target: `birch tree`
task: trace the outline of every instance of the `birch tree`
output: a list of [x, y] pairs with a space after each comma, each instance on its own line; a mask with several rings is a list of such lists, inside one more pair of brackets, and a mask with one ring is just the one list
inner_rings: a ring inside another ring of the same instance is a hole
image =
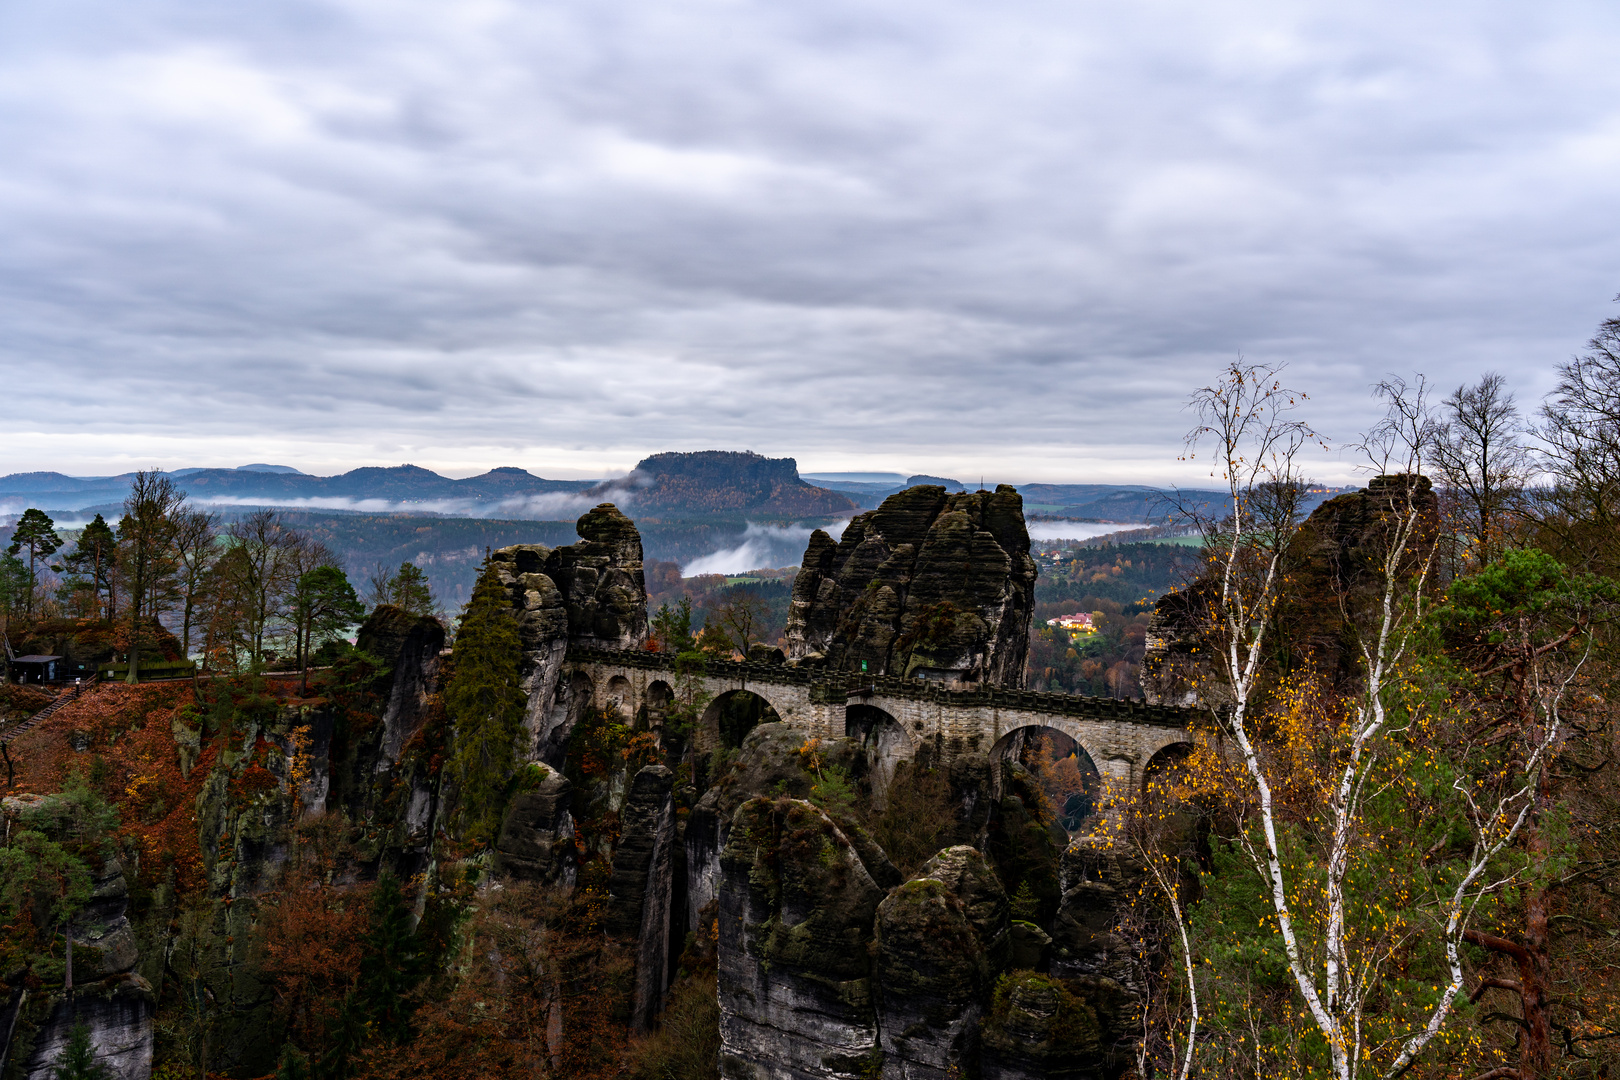
[[[1299, 543], [1324, 539], [1299, 528], [1300, 454], [1316, 433], [1292, 415], [1304, 397], [1282, 387], [1277, 369], [1233, 364], [1219, 381], [1193, 395], [1200, 422], [1189, 436], [1189, 454], [1207, 453], [1227, 492], [1226, 520], [1206, 523], [1208, 570], [1195, 587], [1210, 730], [1193, 763], [1193, 785], [1213, 793], [1236, 826], [1233, 840], [1258, 889], [1260, 954], [1274, 941], [1302, 1023], [1319, 1039], [1322, 1062], [1337, 1079], [1401, 1075], [1440, 1040], [1455, 1051], [1448, 1029], [1465, 984], [1463, 944], [1477, 911], [1524, 872], [1513, 845], [1533, 813], [1540, 781], [1562, 737], [1561, 706], [1580, 664], [1537, 686], [1530, 704], [1538, 722], [1515, 729], [1513, 753], [1484, 765], [1423, 653], [1439, 536], [1434, 496], [1421, 471], [1434, 434], [1424, 387], [1391, 380], [1376, 388], [1387, 416], [1358, 447], [1373, 471], [1355, 544], [1329, 552], [1340, 585], [1335, 596], [1290, 597]], [[1279, 676], [1266, 649], [1279, 604], [1297, 600], [1337, 603], [1356, 678], [1327, 692], [1305, 671]], [[1153, 878], [1168, 898], [1186, 956], [1182, 972], [1196, 991], [1195, 938], [1181, 909], [1177, 882], [1161, 861]], [[1415, 964], [1434, 973], [1433, 980], [1396, 977], [1395, 968]], [[1194, 1069], [1191, 1032], [1177, 1072], [1184, 1077]]]

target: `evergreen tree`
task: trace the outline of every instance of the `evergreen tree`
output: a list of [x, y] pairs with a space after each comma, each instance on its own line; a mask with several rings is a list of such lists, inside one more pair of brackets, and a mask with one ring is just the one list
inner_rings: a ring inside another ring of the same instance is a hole
[[106, 1067], [96, 1062], [90, 1040], [90, 1028], [82, 1019], [73, 1026], [63, 1051], [57, 1060], [54, 1072], [55, 1080], [109, 1080], [110, 1075]]
[[14, 555], [0, 553], [0, 605], [7, 614], [17, 614], [23, 611], [30, 601], [33, 589], [33, 577], [26, 564]]
[[432, 616], [437, 608], [424, 572], [411, 562], [404, 562], [390, 581], [390, 600], [393, 605], [400, 608], [409, 614], [421, 617]]
[[694, 651], [697, 647], [692, 631], [692, 603], [690, 597], [683, 596], [673, 608], [665, 602], [652, 617], [652, 635], [657, 642], [659, 651], [678, 655]]
[[310, 1070], [307, 1056], [290, 1043], [285, 1045], [274, 1076], [275, 1080], [310, 1080]]
[[318, 641], [325, 641], [364, 618], [364, 608], [343, 570], [336, 566], [325, 565], [306, 572], [299, 577], [294, 588], [292, 599], [298, 662], [303, 673], [300, 685], [301, 695], [307, 688], [307, 672], [310, 656]]
[[518, 684], [522, 646], [518, 625], [500, 580], [486, 564], [462, 615], [452, 654], [453, 673], [443, 695], [447, 711], [454, 728], [454, 748], [448, 767], [459, 794], [459, 803], [469, 839], [490, 841], [500, 821], [503, 788], [514, 767], [514, 745], [521, 728], [526, 696]]
[[116, 618], [114, 583], [117, 549], [117, 536], [99, 512], [81, 531], [75, 546], [63, 559], [64, 568], [71, 574], [87, 579], [86, 583], [93, 593], [98, 617], [101, 613], [102, 595], [106, 597], [106, 618]]
[[364, 1016], [364, 1010], [355, 992], [351, 991], [345, 997], [334, 1025], [327, 1033], [327, 1045], [314, 1071], [316, 1080], [347, 1080], [355, 1074], [355, 1059], [368, 1042], [369, 1032]]
[[6, 554], [16, 557], [25, 547], [28, 552], [28, 578], [29, 584], [24, 605], [26, 611], [32, 614], [33, 586], [36, 580], [36, 559], [48, 557], [59, 549], [63, 542], [55, 532], [53, 520], [41, 510], [29, 507], [21, 516], [14, 527], [11, 544], [6, 549]]
[[411, 924], [412, 919], [396, 878], [387, 872], [380, 877], [372, 898], [357, 990], [360, 1003], [374, 1033], [396, 1042], [403, 1042], [410, 1034], [410, 1007], [405, 995], [421, 980], [421, 964]]

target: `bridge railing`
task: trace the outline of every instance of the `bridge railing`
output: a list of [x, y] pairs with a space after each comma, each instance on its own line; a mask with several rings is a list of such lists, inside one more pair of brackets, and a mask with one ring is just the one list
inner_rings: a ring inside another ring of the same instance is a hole
[[[798, 685], [813, 685], [825, 672], [755, 662], [708, 658], [703, 665], [706, 674], [719, 678], [736, 678], [753, 681]], [[565, 657], [572, 663], [598, 663], [675, 673], [676, 668], [675, 655], [668, 653], [656, 653], [643, 650], [617, 650], [580, 646], [570, 646]]]
[[[987, 707], [1013, 709], [1096, 720], [1109, 720], [1185, 729], [1206, 717], [1200, 709], [1155, 705], [1139, 701], [986, 686], [975, 689], [955, 689], [924, 680], [739, 661], [709, 659], [703, 669], [711, 677], [751, 682], [808, 686], [813, 704], [843, 704], [853, 696], [875, 696], [932, 702], [951, 707]], [[675, 660], [673, 654], [570, 646], [566, 657], [572, 663], [593, 663], [674, 672]]]

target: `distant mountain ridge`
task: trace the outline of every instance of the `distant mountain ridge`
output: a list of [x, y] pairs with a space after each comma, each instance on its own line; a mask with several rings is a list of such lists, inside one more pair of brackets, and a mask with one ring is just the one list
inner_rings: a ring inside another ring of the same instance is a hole
[[[419, 503], [427, 511], [571, 520], [593, 501], [619, 503], [627, 512], [653, 520], [687, 520], [699, 518], [827, 519], [854, 514], [859, 508], [849, 496], [803, 482], [793, 458], [770, 459], [752, 452], [705, 451], [655, 454], [643, 460], [629, 476], [603, 481], [546, 479], [515, 467], [499, 467], [477, 476], [456, 480], [418, 466], [364, 467], [324, 478], [281, 466], [253, 465], [235, 469], [205, 468], [177, 470], [169, 474], [189, 496], [200, 503], [311, 506], [399, 512]], [[55, 472], [31, 472], [0, 477], [0, 498], [58, 511], [108, 507], [123, 501], [135, 474], [106, 477], [74, 477]]]
[[[240, 469], [208, 468], [178, 470], [170, 474], [187, 493], [201, 501], [213, 499], [241, 500], [378, 499], [398, 502], [455, 499], [486, 503], [543, 494], [580, 492], [598, 482], [590, 480], [549, 480], [515, 467], [498, 467], [478, 476], [457, 480], [409, 464], [392, 467], [365, 467], [325, 478], [279, 467], [251, 466]], [[65, 509], [121, 501], [129, 490], [134, 473], [105, 477], [74, 477], [54, 472], [30, 472], [0, 477], [0, 498], [23, 497], [35, 504]]]
[[[261, 463], [234, 468], [187, 468], [169, 474], [194, 500], [219, 504], [278, 505], [372, 512], [416, 512], [538, 520], [571, 520], [594, 502], [614, 502], [633, 517], [665, 521], [724, 520], [797, 521], [846, 517], [876, 506], [892, 493], [926, 482], [961, 491], [963, 483], [943, 477], [914, 474], [901, 483], [823, 479], [816, 485], [801, 478], [794, 458], [768, 458], [751, 451], [713, 451], [657, 453], [642, 460], [629, 476], [604, 481], [546, 479], [516, 467], [499, 467], [477, 476], [456, 480], [417, 466], [365, 467], [326, 477]], [[1205, 513], [1220, 513], [1225, 497], [1221, 492], [1192, 490], [1174, 491], [1139, 485], [1016, 483], [1031, 518], [1056, 517], [1127, 523], [1162, 522], [1174, 516], [1175, 502]], [[10, 504], [3, 512], [20, 512], [19, 502], [57, 513], [116, 507], [127, 494], [134, 474], [85, 478], [40, 470], [0, 477], [0, 501]], [[1338, 489], [1320, 489], [1307, 498], [1307, 510]]]

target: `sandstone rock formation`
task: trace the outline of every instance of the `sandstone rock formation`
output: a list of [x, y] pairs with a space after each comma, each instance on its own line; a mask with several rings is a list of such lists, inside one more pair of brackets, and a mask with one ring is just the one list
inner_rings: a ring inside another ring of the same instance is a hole
[[960, 846], [943, 850], [912, 879], [891, 892], [877, 910], [875, 973], [879, 987], [880, 1036], [884, 1076], [902, 1080], [939, 1080], [962, 1073], [964, 1064], [976, 1061], [980, 1016], [993, 974], [1005, 962], [1008, 933], [1008, 904], [1004, 890], [983, 857], [972, 847]]
[[[805, 771], [800, 751], [806, 741], [803, 733], [782, 722], [760, 724], [748, 733], [737, 755], [688, 813], [682, 833], [686, 877], [688, 930], [698, 930], [697, 913], [718, 897], [720, 886], [720, 853], [726, 844], [736, 809], [748, 800], [764, 794], [804, 799], [808, 796], [814, 779]], [[867, 872], [886, 889], [901, 879], [884, 854], [850, 823], [858, 855], [870, 861]], [[851, 739], [842, 739], [820, 747], [824, 760], [855, 775], [862, 770], [860, 747]]]
[[943, 487], [924, 485], [891, 495], [879, 509], [854, 517], [836, 544], [821, 529], [813, 533], [795, 582], [786, 631], [791, 659], [800, 663], [823, 663], [832, 669], [1021, 687], [1036, 574], [1018, 491], [1004, 484], [995, 491], [948, 495]]
[[533, 742], [529, 754], [556, 767], [561, 764], [572, 717], [566, 699], [567, 688], [559, 685], [560, 669], [569, 643], [612, 649], [635, 648], [647, 635], [646, 595], [640, 536], [632, 521], [610, 504], [601, 504], [580, 518], [576, 527], [582, 541], [555, 549], [540, 545], [516, 545], [493, 552], [489, 562], [510, 596], [524, 645], [522, 685], [527, 697], [525, 725]]
[[608, 933], [633, 943], [636, 970], [631, 1019], [635, 1031], [650, 1030], [660, 1009], [668, 974], [673, 879], [674, 808], [671, 793], [674, 773], [663, 765], [650, 765], [639, 770], [631, 784], [622, 815], [622, 831], [614, 851], [609, 886], [610, 903], [604, 925]]
[[537, 763], [529, 767], [542, 770], [545, 778], [532, 790], [515, 794], [509, 803], [495, 847], [496, 864], [499, 871], [511, 877], [571, 888], [576, 880], [574, 825], [570, 811], [572, 787], [568, 779], [555, 771]]
[[721, 861], [719, 990], [722, 1034], [721, 1074], [729, 1080], [758, 1080], [765, 1077], [857, 1079], [869, 1073], [879, 1054], [877, 1018], [870, 977], [868, 948], [883, 890], [871, 879], [850, 841], [825, 813], [808, 801], [760, 797], [743, 804], [736, 812]]
[[378, 607], [358, 630], [357, 647], [383, 661], [394, 673], [384, 716], [381, 750], [376, 767], [383, 770], [397, 763], [404, 745], [420, 730], [427, 717], [431, 690], [436, 678], [439, 656], [445, 641], [445, 628], [434, 618], [413, 616], [396, 607], [385, 605]]
[[982, 1030], [980, 1073], [983, 1080], [1042, 1080], [1068, 1076], [1079, 1080], [1119, 1076], [1130, 1061], [1117, 1042], [1124, 1016], [1118, 994], [1104, 984], [1077, 986], [1034, 971], [1012, 972], [998, 981]]
[[[1372, 477], [1365, 489], [1343, 494], [1321, 504], [1300, 527], [1281, 568], [1288, 583], [1273, 620], [1269, 651], [1289, 655], [1292, 668], [1313, 670], [1320, 677], [1339, 683], [1356, 677], [1360, 659], [1351, 622], [1370, 613], [1376, 604], [1391, 524], [1405, 514], [1409, 498], [1420, 514], [1420, 534], [1408, 547], [1408, 563], [1427, 547], [1422, 533], [1431, 538], [1439, 525], [1438, 500], [1426, 476], [1402, 475]], [[1157, 601], [1148, 630], [1141, 679], [1146, 700], [1152, 704], [1191, 705], [1201, 701], [1219, 706], [1222, 693], [1219, 680], [1210, 680], [1197, 650], [1208, 640], [1211, 608], [1219, 597], [1219, 581], [1208, 575]]]

